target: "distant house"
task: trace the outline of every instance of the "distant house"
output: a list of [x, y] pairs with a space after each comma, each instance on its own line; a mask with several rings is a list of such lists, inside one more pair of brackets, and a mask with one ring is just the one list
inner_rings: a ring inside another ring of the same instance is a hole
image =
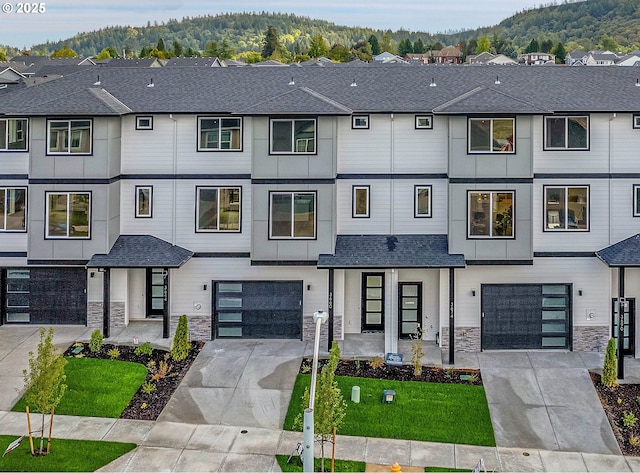
[[470, 56], [466, 59], [468, 64], [479, 65], [516, 65], [519, 63], [503, 54], [495, 55], [488, 52], [484, 52], [480, 54], [475, 56]]
[[616, 63], [617, 66], [640, 66], [640, 51], [633, 51], [630, 53], [619, 57]]
[[459, 44], [455, 46], [449, 46], [445, 47], [440, 50], [434, 50], [431, 52], [434, 58], [435, 63], [440, 64], [461, 64], [462, 60], [462, 55]]
[[[605, 50], [592, 50], [587, 52], [580, 50], [575, 50], [566, 55], [565, 64], [572, 66], [578, 66], [582, 65], [591, 66], [633, 65], [635, 62], [632, 57], [618, 55], [617, 53]], [[638, 55], [640, 58], [640, 51]]]
[[555, 54], [546, 53], [534, 52], [532, 53], [527, 53], [523, 54], [520, 58], [520, 63], [527, 65], [539, 65], [549, 63], [555, 63]]
[[409, 62], [401, 57], [386, 51], [378, 55], [372, 57], [372, 64], [409, 64]]
[[170, 59], [163, 61], [163, 66], [166, 67], [225, 67], [218, 57], [175, 57]]
[[427, 64], [431, 62], [431, 52], [426, 53], [407, 53], [405, 56], [405, 60], [409, 61], [412, 64]]
[[471, 55], [467, 56], [467, 58], [466, 62], [470, 64], [487, 64], [488, 62], [496, 57], [497, 56], [488, 52], [483, 52], [477, 55]]
[[158, 59], [154, 57], [148, 58], [113, 58], [101, 61], [99, 61], [99, 65], [103, 67], [152, 67], [150, 68], [162, 67], [162, 63]]

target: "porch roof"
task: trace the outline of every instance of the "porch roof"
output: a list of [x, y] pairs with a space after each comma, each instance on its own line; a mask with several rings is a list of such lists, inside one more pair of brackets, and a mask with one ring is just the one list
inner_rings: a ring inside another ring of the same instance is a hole
[[463, 254], [449, 254], [448, 249], [447, 235], [435, 234], [421, 234], [417, 235], [338, 235], [334, 254], [319, 254], [317, 268], [450, 268], [465, 268], [465, 260]]
[[95, 254], [86, 265], [88, 267], [111, 268], [179, 268], [193, 256], [193, 252], [184, 248], [175, 245], [151, 235], [120, 235], [112, 247], [108, 254]]
[[596, 256], [606, 264], [611, 267], [640, 267], [640, 234], [636, 234], [626, 239], [595, 252]]

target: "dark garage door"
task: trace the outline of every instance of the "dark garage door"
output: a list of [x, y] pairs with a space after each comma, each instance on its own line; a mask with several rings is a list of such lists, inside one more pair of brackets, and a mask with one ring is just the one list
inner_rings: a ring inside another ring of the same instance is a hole
[[483, 285], [481, 290], [482, 302], [482, 350], [509, 349], [571, 349], [571, 310], [570, 303], [571, 285], [565, 284], [491, 284]]
[[303, 281], [218, 281], [213, 283], [214, 331], [213, 338], [275, 338], [302, 339], [302, 303]]

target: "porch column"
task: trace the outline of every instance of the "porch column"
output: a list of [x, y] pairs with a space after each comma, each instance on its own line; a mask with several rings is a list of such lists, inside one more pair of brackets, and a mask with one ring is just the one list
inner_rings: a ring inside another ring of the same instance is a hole
[[169, 268], [163, 268], [163, 272], [162, 274], [164, 282], [163, 287], [163, 338], [170, 338], [170, 322], [169, 299]]
[[618, 344], [617, 353], [618, 357], [617, 376], [620, 380], [624, 379], [624, 358], [623, 354], [624, 346], [624, 318], [625, 308], [622, 302], [625, 296], [625, 267], [619, 267], [618, 284]]
[[333, 305], [334, 293], [334, 269], [330, 268], [328, 276], [328, 318], [328, 345], [327, 350], [330, 350], [334, 339], [334, 309]]
[[454, 268], [449, 268], [449, 364], [452, 365], [454, 364], [454, 355], [455, 349], [454, 345], [455, 341], [455, 322], [454, 311], [455, 291], [455, 287]]
[[103, 277], [103, 338], [110, 338], [110, 268], [104, 268]]

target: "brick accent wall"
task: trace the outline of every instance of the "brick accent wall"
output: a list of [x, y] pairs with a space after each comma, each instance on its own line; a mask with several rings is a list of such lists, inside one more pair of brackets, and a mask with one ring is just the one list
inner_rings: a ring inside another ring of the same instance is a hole
[[[480, 352], [481, 348], [481, 332], [480, 327], [456, 327], [455, 332], [455, 352]], [[448, 349], [449, 345], [449, 326], [441, 327], [440, 332], [440, 349]]]
[[[192, 315], [188, 317], [188, 325], [190, 340], [193, 341], [207, 341], [211, 340], [211, 315]], [[170, 335], [172, 338], [175, 334], [180, 315], [173, 315], [170, 320]]]
[[88, 302], [87, 311], [87, 327], [92, 328], [102, 328], [103, 324], [103, 302]]
[[610, 334], [609, 326], [574, 326], [573, 331], [573, 351], [581, 351], [602, 352], [606, 351], [606, 347]]
[[[303, 341], [313, 341], [315, 337], [315, 325], [313, 321], [313, 317], [303, 317]], [[340, 340], [343, 338], [342, 333], [342, 325], [343, 319], [339, 316], [334, 316], [334, 340]], [[328, 320], [327, 323], [321, 325], [321, 331], [320, 340], [321, 346], [326, 346], [328, 339]]]

